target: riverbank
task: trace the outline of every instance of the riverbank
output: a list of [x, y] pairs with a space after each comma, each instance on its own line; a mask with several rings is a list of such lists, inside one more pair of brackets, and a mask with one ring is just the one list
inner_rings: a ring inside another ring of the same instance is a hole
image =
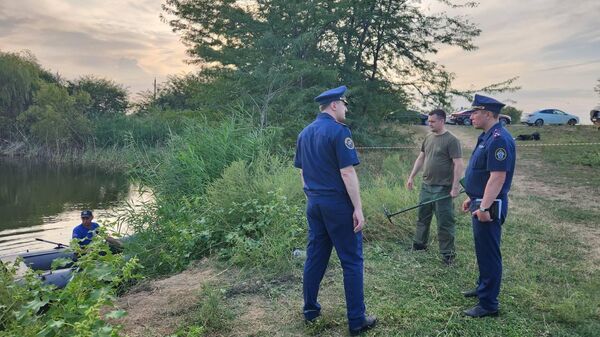
[[[383, 203], [394, 209], [415, 203], [418, 195], [406, 191], [402, 185], [416, 154], [412, 150], [393, 152], [362, 152], [359, 172], [368, 226], [365, 232], [365, 283], [367, 310], [380, 318], [380, 325], [370, 334], [390, 336], [541, 336], [594, 336], [599, 329], [600, 279], [597, 260], [598, 240], [579, 234], [600, 229], [597, 211], [588, 209], [586, 203], [561, 201], [561, 195], [550, 191], [572, 190], [584, 196], [595, 195], [598, 185], [588, 185], [574, 176], [586, 168], [577, 163], [579, 152], [571, 151], [572, 161], [555, 162], [543, 154], [544, 146], [519, 152], [518, 166], [511, 196], [511, 210], [503, 232], [504, 282], [500, 298], [501, 314], [499, 318], [476, 320], [460, 316], [461, 310], [472, 305], [473, 301], [463, 298], [459, 291], [473, 287], [477, 273], [469, 218], [459, 214], [457, 233], [458, 260], [450, 269], [442, 264], [435, 248], [427, 252], [413, 252], [408, 249], [416, 215], [410, 213], [396, 218], [397, 227], [391, 226], [380, 210]], [[119, 299], [119, 307], [130, 312], [129, 316], [114, 323], [124, 324], [124, 332], [131, 336], [195, 335], [218, 336], [279, 335], [292, 336], [310, 335], [335, 336], [347, 334], [341, 270], [337, 257], [333, 256], [319, 293], [324, 315], [314, 324], [304, 325], [301, 312], [302, 299], [301, 278], [303, 261], [295, 259], [288, 250], [278, 258], [291, 261], [290, 268], [276, 273], [267, 266], [259, 267], [243, 266], [214, 257], [193, 264], [183, 274], [145, 283]], [[478, 134], [476, 130], [456, 127], [451, 130], [461, 137], [463, 144], [471, 144]], [[548, 141], [567, 141], [564, 129], [544, 129]], [[533, 163], [547, 171], [541, 178], [530, 168]], [[566, 185], [559, 182], [572, 180], [579, 182]], [[561, 172], [560, 179], [555, 179], [554, 172]], [[438, 246], [433, 237], [430, 247]], [[522, 131], [511, 127], [513, 133]]]
[[[144, 177], [157, 193], [156, 203], [130, 217], [139, 232], [139, 241], [127, 249], [140, 260], [146, 279], [117, 300], [117, 310], [128, 310], [130, 315], [95, 316], [96, 321], [108, 317], [110, 326], [124, 325], [123, 332], [131, 336], [150, 336], [345, 335], [346, 326], [341, 269], [334, 255], [323, 282], [320, 297], [324, 315], [315, 324], [305, 325], [301, 313], [301, 282], [303, 261], [292, 256], [292, 249], [305, 246], [306, 226], [303, 211], [305, 203], [297, 170], [291, 166], [292, 150], [272, 146], [278, 143], [277, 130], [253, 130], [242, 121], [231, 120], [220, 124], [197, 125], [174, 137], [151, 165], [145, 166]], [[411, 252], [410, 248], [416, 213], [409, 212], [395, 218], [396, 225], [390, 224], [381, 210], [383, 204], [394, 210], [418, 203], [418, 192], [408, 192], [403, 185], [427, 128], [401, 125], [394, 129], [396, 143], [386, 144], [413, 148], [388, 150], [361, 150], [358, 171], [368, 225], [365, 231], [365, 292], [368, 311], [381, 319], [373, 335], [510, 336], [548, 335], [559, 336], [592, 336], [599, 328], [599, 272], [594, 257], [599, 243], [583, 233], [597, 232], [599, 214], [589, 209], [585, 195], [595, 195], [597, 186], [578, 176], [579, 172], [595, 172], [580, 162], [582, 151], [568, 151], [556, 162], [543, 145], [519, 151], [518, 167], [511, 195], [511, 211], [503, 231], [504, 281], [500, 299], [501, 315], [499, 319], [471, 320], [460, 315], [461, 310], [474, 304], [459, 293], [473, 286], [477, 273], [469, 217], [462, 214], [458, 216], [457, 240], [458, 256], [456, 264], [449, 268], [443, 265], [435, 248], [427, 252]], [[566, 141], [580, 137], [583, 133], [572, 134], [560, 128], [544, 129], [543, 142]], [[467, 147], [464, 152], [467, 157], [479, 131], [463, 127], [451, 127]], [[576, 191], [580, 199], [554, 198], [553, 191]], [[433, 237], [429, 247], [437, 247]], [[583, 137], [597, 137], [593, 132]], [[513, 134], [521, 129], [511, 127]]]
[[[126, 147], [112, 146], [114, 147], [100, 148], [91, 146], [87, 146], [83, 148], [69, 148], [57, 150], [57, 149], [16, 141], [11, 142], [3, 140], [0, 145], [0, 161], [3, 158], [22, 158], [30, 160], [37, 160], [55, 164], [72, 164], [84, 166], [93, 166], [111, 172], [127, 172], [137, 166], [141, 159], [139, 150], [132, 146]], [[155, 151], [159, 151], [156, 149], [145, 149], [146, 154]]]

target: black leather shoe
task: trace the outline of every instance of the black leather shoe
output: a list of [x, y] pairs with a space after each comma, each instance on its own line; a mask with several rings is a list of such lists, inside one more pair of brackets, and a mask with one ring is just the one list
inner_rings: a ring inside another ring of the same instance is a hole
[[468, 298], [469, 297], [476, 297], [478, 296], [477, 292], [477, 288], [475, 288], [470, 290], [464, 291], [462, 292], [463, 296]]
[[352, 336], [356, 336], [374, 327], [376, 327], [375, 326], [377, 322], [377, 318], [374, 316], [366, 316], [361, 327], [357, 329], [350, 329], [350, 335]]
[[480, 318], [488, 316], [493, 317], [498, 316], [498, 310], [493, 311], [487, 310], [480, 306], [481, 305], [477, 305], [472, 308], [463, 311], [463, 313], [467, 316], [469, 316], [475, 318]]

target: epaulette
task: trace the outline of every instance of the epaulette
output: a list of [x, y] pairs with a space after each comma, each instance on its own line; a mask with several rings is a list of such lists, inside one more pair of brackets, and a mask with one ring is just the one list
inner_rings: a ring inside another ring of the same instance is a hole
[[493, 135], [494, 138], [497, 138], [501, 136], [500, 130], [499, 129], [495, 129]]

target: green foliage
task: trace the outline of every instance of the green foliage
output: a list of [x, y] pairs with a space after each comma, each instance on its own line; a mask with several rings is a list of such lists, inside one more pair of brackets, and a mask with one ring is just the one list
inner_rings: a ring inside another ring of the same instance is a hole
[[106, 234], [102, 233], [83, 249], [73, 240], [73, 246], [79, 257], [73, 268], [72, 278], [64, 289], [57, 290], [50, 286], [43, 285], [35, 272], [29, 270], [21, 283], [13, 281], [18, 262], [11, 266], [6, 270], [0, 270], [0, 294], [4, 295], [0, 299], [0, 326], [7, 336], [37, 337], [46, 336], [118, 336], [120, 327], [112, 325], [105, 320], [121, 317], [126, 313], [120, 309], [106, 313], [104, 319], [101, 312], [111, 307], [119, 286], [128, 281], [139, 277], [136, 271], [139, 267], [136, 257], [126, 261], [122, 255], [113, 255], [104, 240]]
[[511, 106], [505, 106], [500, 113], [510, 116], [512, 120], [512, 123], [519, 123], [522, 115], [523, 111]]
[[[254, 155], [248, 158], [248, 152], [239, 152], [235, 161], [228, 163], [230, 159], [223, 155], [213, 156], [212, 152], [200, 153], [209, 157], [199, 157], [188, 152], [177, 156], [186, 166], [192, 163], [205, 164], [209, 158], [214, 167], [223, 166], [220, 170], [215, 168], [215, 176], [205, 175], [211, 170], [195, 171], [181, 170], [179, 165], [168, 166], [174, 171], [162, 171], [181, 180], [195, 181], [195, 189], [180, 188], [166, 191], [157, 195], [158, 207], [128, 222], [135, 227], [139, 244], [133, 250], [137, 252], [148, 273], [159, 274], [182, 270], [190, 260], [217, 253], [223, 258], [240, 265], [269, 267], [272, 271], [284, 270], [292, 265], [291, 248], [301, 246], [305, 231], [302, 203], [304, 199], [297, 170], [289, 166], [289, 161], [277, 156], [268, 155], [256, 147]], [[234, 147], [243, 147], [248, 138], [229, 139]]]
[[75, 95], [82, 91], [88, 93], [91, 101], [84, 107], [83, 114], [89, 118], [105, 116], [124, 115], [128, 107], [127, 91], [123, 86], [118, 84], [111, 80], [101, 78], [97, 78], [93, 76], [85, 76], [73, 81], [69, 81], [67, 87], [71, 95]]
[[14, 122], [17, 116], [28, 108], [32, 104], [34, 93], [44, 81], [49, 82], [57, 81], [46, 71], [42, 69], [33, 55], [29, 53], [8, 53], [0, 52], [0, 138], [9, 138], [11, 133], [16, 131], [14, 128]]
[[133, 142], [138, 146], [143, 146], [158, 147], [166, 145], [172, 135], [181, 133], [191, 121], [193, 112], [187, 111], [183, 111], [166, 110], [150, 114], [142, 114], [120, 115], [101, 117], [91, 120], [93, 130], [91, 134], [93, 142], [96, 147], [104, 148], [114, 146], [121, 148], [126, 146]]
[[[305, 221], [303, 207], [304, 198], [297, 170], [277, 156], [260, 156], [250, 165], [244, 161], [233, 162], [223, 173], [221, 177], [209, 186], [204, 203], [205, 210], [201, 219], [205, 226], [205, 233], [211, 240], [221, 243], [220, 255], [240, 265], [268, 267], [271, 271], [275, 272], [289, 268], [291, 264], [291, 252], [293, 247], [301, 246], [305, 233]], [[240, 181], [244, 181], [244, 188], [239, 187]]]
[[85, 107], [89, 104], [90, 98], [89, 94], [80, 91], [73, 96], [69, 95], [66, 89], [54, 84], [42, 84], [40, 90], [35, 93], [33, 103], [26, 111], [19, 115], [17, 119], [29, 132], [35, 140], [48, 146], [58, 149], [62, 146], [74, 144], [81, 145], [92, 129], [89, 121], [82, 113]]
[[198, 323], [199, 321], [201, 327], [203, 327], [202, 332], [221, 331], [227, 331], [228, 324], [234, 317], [233, 313], [224, 305], [225, 296], [224, 295], [224, 291], [213, 286], [206, 284], [202, 287], [201, 294], [201, 303], [197, 315]]
[[258, 130], [247, 126], [248, 122], [242, 118], [233, 116], [229, 120], [213, 125], [207, 121], [202, 121], [195, 123], [189, 127], [180, 135], [174, 135], [168, 145], [168, 149], [165, 153], [165, 157], [161, 158], [160, 167], [149, 173], [156, 193], [165, 198], [175, 198], [199, 196], [203, 194], [208, 183], [217, 178], [230, 163], [236, 160], [243, 159], [250, 160], [260, 152], [266, 150], [275, 139], [276, 133], [273, 129]]
[[[275, 138], [274, 130], [258, 130], [247, 127], [246, 121], [238, 117], [231, 117], [228, 121], [213, 124], [207, 121], [196, 121], [179, 135], [172, 135], [166, 149], [160, 152], [160, 156], [147, 162], [141, 174], [141, 179], [153, 189], [156, 197], [156, 208], [149, 208], [146, 213], [138, 214], [128, 221], [136, 230], [140, 239], [138, 244], [134, 249], [150, 273], [162, 274], [180, 270], [186, 266], [190, 259], [203, 256], [211, 253], [222, 244], [223, 236], [218, 240], [210, 236], [210, 231], [205, 230], [207, 225], [202, 215], [208, 208], [205, 196], [207, 189], [213, 181], [217, 180], [231, 163], [240, 160], [251, 162], [261, 153], [267, 152]], [[236, 181], [236, 188], [242, 182]], [[216, 227], [220, 224], [210, 224]]]
[[[232, 95], [242, 106], [253, 109], [253, 116], [259, 125], [286, 125], [295, 131], [316, 112], [316, 107], [306, 103], [325, 89], [344, 82], [352, 89], [356, 122], [372, 121], [404, 108], [410, 97], [409, 92], [417, 93], [426, 100], [435, 100], [437, 87], [448, 84], [449, 75], [442, 67], [426, 59], [444, 45], [457, 46], [465, 50], [475, 49], [472, 39], [481, 33], [472, 22], [460, 16], [450, 16], [446, 13], [426, 14], [417, 2], [373, 0], [365, 1], [312, 1], [306, 2], [277, 0], [244, 2], [232, 1], [194, 1], [168, 0], [163, 8], [171, 25], [190, 46], [189, 53], [199, 62], [215, 64], [208, 78], [203, 71], [199, 76], [211, 83], [218, 82], [220, 87], [229, 89], [220, 94]], [[175, 102], [190, 102], [197, 91], [188, 89], [197, 88], [186, 80], [172, 81], [166, 96], [157, 101], [170, 101], [183, 93], [185, 98]], [[462, 6], [443, 1], [453, 7]], [[471, 1], [463, 7], [475, 6]]]

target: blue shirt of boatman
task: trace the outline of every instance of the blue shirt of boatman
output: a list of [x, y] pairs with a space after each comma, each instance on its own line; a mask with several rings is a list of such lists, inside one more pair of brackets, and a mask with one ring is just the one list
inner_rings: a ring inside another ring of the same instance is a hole
[[80, 246], [84, 246], [89, 244], [91, 241], [93, 237], [97, 232], [96, 230], [99, 228], [99, 224], [94, 222], [91, 223], [91, 227], [90, 229], [86, 228], [83, 224], [80, 224], [73, 229], [72, 238], [80, 240], [79, 242]]
[[352, 165], [358, 165], [359, 161], [349, 129], [345, 124], [338, 122], [328, 113], [320, 113], [315, 120], [300, 133], [297, 142], [297, 149], [294, 162], [295, 167], [302, 169], [304, 181], [304, 190], [307, 196], [332, 196], [339, 195], [347, 196], [347, 192], [339, 170]]
[[499, 194], [497, 198], [502, 199], [506, 198], [510, 188], [514, 172], [516, 157], [516, 152], [514, 140], [508, 131], [499, 122], [490, 129], [479, 136], [477, 144], [470, 159], [469, 164], [465, 173], [465, 189], [468, 196], [472, 198], [482, 198], [484, 194], [485, 188], [490, 176], [490, 171], [502, 171], [506, 172], [506, 178]]

